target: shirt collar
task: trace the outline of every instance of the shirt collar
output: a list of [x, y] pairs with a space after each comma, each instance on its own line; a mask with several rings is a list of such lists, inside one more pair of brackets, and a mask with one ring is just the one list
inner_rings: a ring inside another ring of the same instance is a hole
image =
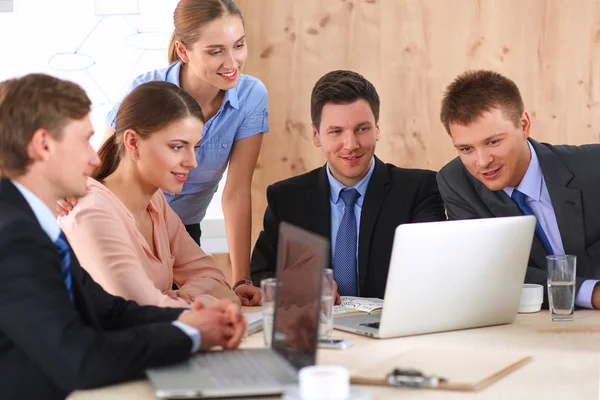
[[[540, 201], [543, 175], [541, 167], [536, 153], [531, 143], [528, 140], [528, 143], [531, 155], [531, 159], [527, 170], [522, 180], [516, 188], [517, 189], [531, 199], [536, 201]], [[515, 187], [507, 187], [502, 190], [510, 197], [515, 189]]]
[[29, 205], [41, 226], [53, 243], [57, 240], [60, 234], [60, 228], [57, 223], [56, 218], [52, 211], [47, 206], [45, 203], [29, 190], [17, 182], [11, 180], [11, 181], [23, 196]]
[[183, 62], [177, 62], [171, 67], [173, 68], [168, 69], [167, 72], [165, 79], [166, 82], [172, 83], [181, 88], [180, 79], [180, 74], [182, 63]]
[[224, 103], [229, 102], [230, 105], [236, 109], [239, 109], [238, 88], [239, 82], [236, 86], [226, 91], [225, 94]]
[[[174, 84], [181, 88], [180, 79], [180, 74], [182, 62], [177, 62], [167, 73], [166, 81]], [[238, 85], [226, 91], [225, 94], [223, 105], [228, 102], [233, 107], [238, 110], [239, 108], [238, 87], [239, 83], [238, 81]]]
[[[333, 176], [330, 171], [329, 162], [327, 162], [326, 167], [327, 174], [330, 186], [330, 196], [331, 200], [335, 205], [338, 202], [340, 193], [342, 189], [349, 189], [349, 187], [345, 186], [335, 178]], [[354, 186], [350, 188], [356, 189], [360, 193], [360, 197], [359, 197], [356, 202], [361, 208], [363, 203], [369, 181], [373, 173], [375, 165], [374, 156], [371, 160], [371, 165], [368, 172], [363, 179]]]

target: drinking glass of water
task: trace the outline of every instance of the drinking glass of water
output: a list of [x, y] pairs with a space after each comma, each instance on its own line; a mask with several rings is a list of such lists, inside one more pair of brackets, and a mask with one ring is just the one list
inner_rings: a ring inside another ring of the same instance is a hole
[[322, 294], [319, 329], [319, 339], [331, 339], [333, 330], [333, 317], [334, 285], [334, 281], [333, 270], [326, 268], [324, 271], [323, 279]]
[[267, 347], [271, 347], [271, 343], [273, 327], [273, 318], [275, 302], [275, 296], [277, 289], [277, 281], [275, 277], [261, 280], [262, 300], [263, 326], [264, 342]]
[[551, 255], [547, 257], [548, 285], [548, 290], [550, 310], [550, 314], [553, 321], [572, 321], [574, 312], [576, 272], [576, 256], [570, 255]]

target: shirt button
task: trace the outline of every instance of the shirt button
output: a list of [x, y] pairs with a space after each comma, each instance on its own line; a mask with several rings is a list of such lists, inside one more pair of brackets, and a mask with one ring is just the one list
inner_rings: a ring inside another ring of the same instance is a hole
[[227, 148], [228, 146], [228, 144], [227, 143], [223, 143], [222, 146], [223, 148]]

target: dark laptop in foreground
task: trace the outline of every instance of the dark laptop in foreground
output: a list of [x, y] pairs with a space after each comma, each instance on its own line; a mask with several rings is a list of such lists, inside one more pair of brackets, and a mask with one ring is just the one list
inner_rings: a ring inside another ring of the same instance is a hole
[[276, 295], [273, 322], [272, 348], [207, 352], [196, 355], [187, 362], [167, 367], [148, 369], [147, 374], [159, 398], [212, 398], [279, 394], [297, 385], [299, 368], [315, 364], [318, 332], [321, 291], [323, 271], [329, 258], [329, 244], [325, 239], [289, 224], [281, 223], [278, 247], [277, 276], [280, 283]]
[[334, 328], [377, 338], [389, 338], [511, 323], [516, 316], [535, 229], [535, 216], [519, 216], [513, 217], [407, 224], [401, 225], [396, 229], [391, 257], [382, 313], [378, 315], [363, 315], [334, 318]]

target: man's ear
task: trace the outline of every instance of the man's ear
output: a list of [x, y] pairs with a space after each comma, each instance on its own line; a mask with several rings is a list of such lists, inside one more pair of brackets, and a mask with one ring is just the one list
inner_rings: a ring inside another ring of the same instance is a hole
[[379, 141], [380, 139], [380, 131], [379, 122], [377, 122], [375, 126], [376, 132], [376, 141]]
[[47, 161], [50, 157], [52, 153], [54, 144], [54, 140], [46, 129], [39, 129], [34, 132], [30, 141], [27, 147], [27, 151], [29, 158], [35, 161]]
[[189, 63], [189, 57], [188, 52], [183, 42], [176, 40], [175, 43], [175, 48], [180, 59], [185, 63]]
[[520, 123], [520, 127], [522, 131], [523, 135], [523, 139], [525, 140], [529, 137], [530, 133], [531, 126], [531, 122], [529, 114], [525, 111], [521, 114]]
[[311, 124], [313, 136], [313, 142], [316, 147], [321, 147], [320, 136], [319, 132], [317, 128], [314, 124]]

